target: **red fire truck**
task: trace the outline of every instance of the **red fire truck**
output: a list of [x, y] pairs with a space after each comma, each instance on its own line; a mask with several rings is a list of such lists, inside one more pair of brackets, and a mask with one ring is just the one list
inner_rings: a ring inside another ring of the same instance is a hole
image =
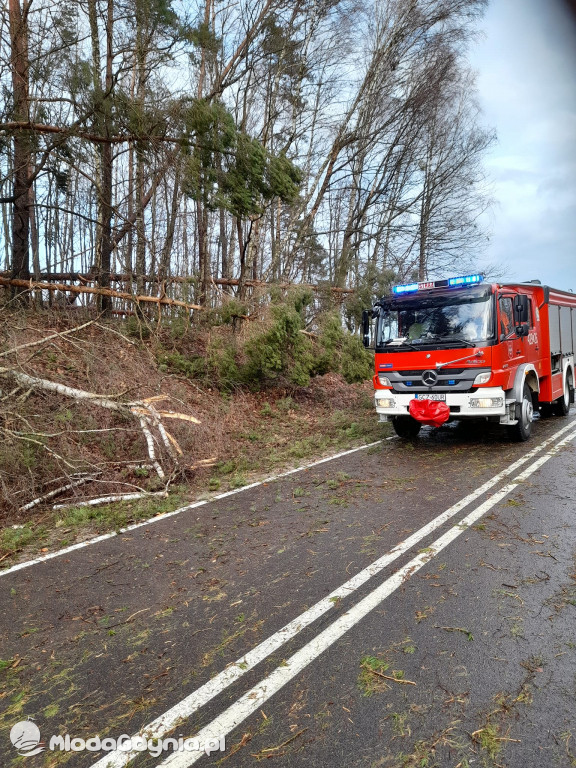
[[530, 437], [534, 410], [566, 416], [574, 400], [576, 327], [576, 295], [531, 281], [523, 283], [489, 283], [480, 275], [469, 275], [441, 280], [394, 286], [391, 295], [382, 298], [363, 315], [364, 345], [370, 347], [370, 332], [373, 328], [375, 356], [375, 406], [381, 422], [391, 420], [396, 433], [401, 437], [414, 438], [424, 423], [436, 426], [453, 419], [483, 419], [506, 425], [515, 439], [523, 441]]

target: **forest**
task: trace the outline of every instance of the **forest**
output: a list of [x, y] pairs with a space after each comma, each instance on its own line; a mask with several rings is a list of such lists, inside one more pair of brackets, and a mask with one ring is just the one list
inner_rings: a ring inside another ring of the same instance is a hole
[[141, 296], [165, 296], [202, 309], [219, 306], [231, 296], [243, 300], [255, 285], [303, 283], [356, 292], [368, 301], [394, 281], [441, 276], [451, 269], [461, 273], [477, 263], [489, 235], [479, 221], [490, 202], [481, 160], [496, 137], [483, 123], [467, 56], [487, 0], [79, 0], [73, 4], [48, 0], [7, 0], [0, 16], [0, 249], [3, 265], [0, 281], [11, 299], [57, 301], [56, 292], [32, 292], [25, 287], [30, 280], [81, 286], [58, 297], [69, 304], [94, 301], [103, 312], [120, 305], [108, 295], [81, 293], [86, 285]]

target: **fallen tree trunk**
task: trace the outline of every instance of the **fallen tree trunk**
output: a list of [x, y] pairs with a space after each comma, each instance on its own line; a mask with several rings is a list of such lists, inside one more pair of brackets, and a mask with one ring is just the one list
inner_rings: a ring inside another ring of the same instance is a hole
[[[302, 283], [292, 283], [288, 282], [278, 283], [246, 279], [243, 284], [247, 287], [261, 287], [272, 286], [283, 289], [302, 287], [317, 291], [327, 289], [336, 294], [355, 294], [355, 289]], [[97, 278], [93, 273], [61, 272], [59, 273], [40, 273], [40, 280], [51, 284], [55, 281], [76, 281], [84, 283], [91, 283], [96, 282]], [[164, 283], [169, 284], [192, 283], [196, 280], [193, 276], [169, 276], [161, 279], [154, 275], [144, 275], [141, 279], [146, 283]], [[110, 282], [136, 282], [136, 276], [125, 273], [110, 273]], [[235, 287], [239, 286], [239, 280], [234, 278], [214, 278], [210, 281], [216, 285]], [[0, 272], [0, 278], [9, 279], [10, 272]], [[195, 305], [189, 305], [196, 309], [202, 308]]]
[[55, 489], [37, 498], [23, 506], [18, 510], [21, 512], [25, 512], [40, 504], [45, 502], [59, 495], [68, 490], [71, 490], [79, 486], [92, 481], [96, 478], [94, 474], [86, 474], [85, 476], [75, 479], [71, 482], [65, 485]]
[[90, 294], [122, 299], [136, 304], [147, 303], [184, 308], [188, 310], [203, 310], [201, 306], [166, 297], [162, 297], [139, 295], [102, 288], [90, 288], [86, 286], [78, 286], [61, 283], [56, 283], [38, 282], [30, 280], [11, 279], [0, 276], [0, 285], [8, 287], [12, 286], [26, 288], [30, 290], [43, 290], [67, 292], [77, 294]]

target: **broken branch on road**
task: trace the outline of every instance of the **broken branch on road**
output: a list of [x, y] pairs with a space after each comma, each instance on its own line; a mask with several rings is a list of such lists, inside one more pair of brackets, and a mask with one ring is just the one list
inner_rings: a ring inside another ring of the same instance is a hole
[[[154, 404], [170, 399], [165, 394], [129, 402], [122, 402], [116, 396], [104, 395], [68, 386], [64, 384], [28, 374], [10, 367], [2, 366], [0, 370], [0, 376], [11, 378], [22, 388], [52, 392], [82, 402], [89, 402], [94, 405], [116, 412], [130, 418], [137, 418], [145, 442], [149, 461], [161, 481], [165, 484], [165, 494], [173, 473], [169, 477], [157, 455], [157, 447], [163, 445], [173, 465], [178, 467], [180, 459], [184, 454], [177, 440], [164, 426], [163, 419], [173, 419], [199, 425], [199, 420], [192, 415], [169, 410], [157, 410]], [[74, 481], [72, 476], [70, 484], [38, 498], [21, 507], [20, 511], [28, 510], [63, 491], [85, 483], [88, 479]], [[53, 455], [71, 469], [75, 468], [73, 464], [55, 453], [43, 441], [35, 441], [41, 447]], [[12, 437], [29, 441], [35, 440], [26, 434], [22, 436], [4, 428]], [[98, 499], [93, 503], [105, 503]]]

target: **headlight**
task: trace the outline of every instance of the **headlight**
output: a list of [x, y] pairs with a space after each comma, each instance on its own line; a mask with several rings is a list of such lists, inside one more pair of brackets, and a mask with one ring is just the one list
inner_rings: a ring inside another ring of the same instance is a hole
[[378, 378], [380, 385], [386, 387], [390, 387], [392, 386], [390, 381], [389, 378], [381, 374], [378, 374]]
[[478, 374], [473, 382], [473, 386], [485, 384], [490, 380], [492, 374], [489, 370], [488, 372], [483, 372]]
[[391, 408], [395, 407], [395, 400], [391, 398], [376, 398], [376, 405], [377, 407], [386, 408]]
[[500, 397], [494, 398], [470, 398], [470, 407], [475, 408], [501, 408], [504, 404], [504, 398]]

